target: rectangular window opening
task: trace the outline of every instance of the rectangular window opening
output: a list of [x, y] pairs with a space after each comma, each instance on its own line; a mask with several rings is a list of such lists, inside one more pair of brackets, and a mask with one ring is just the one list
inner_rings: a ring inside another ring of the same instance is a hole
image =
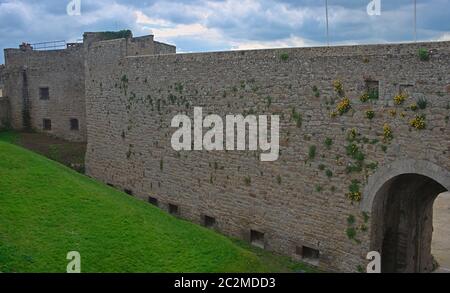
[[367, 92], [373, 100], [374, 99], [378, 99], [380, 91], [379, 88], [379, 81], [373, 80], [366, 80], [365, 83], [366, 88]]
[[73, 130], [77, 130], [75, 131], [79, 130], [79, 123], [78, 119], [72, 118], [74, 119], [70, 119], [70, 129]]
[[296, 250], [297, 255], [300, 255], [304, 261], [314, 265], [318, 265], [319, 258], [320, 254], [319, 250], [310, 247], [304, 246], [298, 246], [297, 245]]
[[39, 90], [39, 96], [41, 100], [49, 100], [49, 88], [47, 87], [40, 87]]
[[173, 204], [169, 204], [168, 206], [169, 208], [169, 213], [173, 215], [178, 215], [179, 211], [179, 209], [178, 205]]
[[49, 119], [43, 119], [43, 130], [50, 131], [52, 128], [51, 120]]
[[203, 224], [205, 227], [212, 228], [214, 227], [216, 223], [216, 219], [215, 218], [210, 216], [204, 215], [203, 220]]
[[149, 196], [148, 198], [148, 202], [153, 205], [156, 206], [158, 206], [158, 199], [154, 197]]
[[263, 248], [265, 247], [264, 240], [264, 233], [255, 230], [251, 230], [250, 233], [250, 240], [251, 244], [258, 247]]

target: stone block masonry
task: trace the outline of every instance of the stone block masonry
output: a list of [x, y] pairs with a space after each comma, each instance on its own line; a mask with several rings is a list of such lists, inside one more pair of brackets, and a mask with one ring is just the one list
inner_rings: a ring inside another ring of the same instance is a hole
[[[68, 43], [66, 49], [41, 51], [33, 49], [31, 45], [25, 44], [21, 45], [19, 49], [5, 49], [5, 67], [0, 67], [0, 71], [5, 73], [3, 94], [8, 96], [9, 100], [10, 124], [15, 129], [24, 129], [41, 131], [57, 137], [72, 141], [86, 141], [85, 77], [85, 55], [92, 44], [106, 39], [124, 35], [123, 32], [86, 32], [82, 43]], [[129, 31], [124, 39], [124, 55], [146, 55], [175, 53], [176, 47], [166, 44], [155, 42], [152, 35], [134, 38]]]
[[[367, 252], [402, 248], [399, 239], [387, 243], [389, 233], [383, 230], [388, 224], [379, 221], [383, 216], [383, 207], [374, 203], [389, 199], [383, 193], [391, 180], [402, 172], [426, 176], [436, 183], [433, 193], [450, 188], [450, 133], [449, 129], [450, 95], [447, 89], [450, 84], [450, 42], [318, 48], [305, 48], [128, 57], [125, 39], [93, 43], [86, 55], [86, 113], [88, 146], [86, 158], [87, 174], [127, 191], [144, 200], [151, 200], [162, 208], [196, 223], [214, 222], [214, 228], [225, 234], [250, 241], [267, 249], [317, 264], [325, 270], [351, 272], [365, 269]], [[280, 158], [275, 162], [260, 162], [258, 152], [238, 152], [174, 151], [170, 145], [171, 135], [176, 129], [170, 127], [171, 119], [181, 112], [192, 117], [194, 106], [202, 107], [205, 114], [280, 115]], [[410, 254], [415, 249], [405, 249], [408, 264], [396, 269], [406, 271], [429, 271], [430, 254], [426, 251], [418, 258]], [[418, 53], [420, 47], [428, 49], [429, 61], [421, 60]], [[411, 259], [422, 259], [421, 265], [413, 266]]]

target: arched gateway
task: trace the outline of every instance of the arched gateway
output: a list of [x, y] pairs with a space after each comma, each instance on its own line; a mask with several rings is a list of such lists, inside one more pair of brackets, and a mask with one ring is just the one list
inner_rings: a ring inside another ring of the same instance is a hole
[[431, 243], [433, 228], [432, 214], [434, 201], [439, 194], [450, 189], [450, 172], [431, 162], [408, 159], [397, 161], [382, 168], [370, 177], [365, 189], [365, 197], [360, 207], [366, 212], [370, 213], [372, 220], [370, 249], [381, 252], [382, 272], [430, 272], [433, 268], [433, 260], [431, 254]]

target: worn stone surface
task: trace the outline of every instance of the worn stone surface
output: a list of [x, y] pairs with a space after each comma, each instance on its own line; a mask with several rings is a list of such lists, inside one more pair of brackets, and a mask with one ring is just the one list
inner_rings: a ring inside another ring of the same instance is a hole
[[[373, 247], [372, 228], [377, 219], [372, 219], [372, 207], [365, 208], [347, 198], [352, 180], [358, 180], [362, 192], [367, 181], [378, 169], [396, 161], [409, 160], [426, 161], [448, 172], [450, 168], [449, 94], [450, 42], [412, 44], [288, 49], [128, 57], [126, 41], [121, 40], [93, 43], [87, 54], [86, 83], [86, 101], [88, 132], [87, 172], [90, 176], [130, 191], [136, 196], [145, 200], [150, 196], [158, 199], [161, 208], [168, 209], [168, 204], [179, 205], [179, 216], [197, 223], [206, 215], [216, 219], [216, 228], [227, 235], [250, 240], [250, 230], [263, 231], [265, 248], [298, 258], [303, 246], [318, 249], [320, 253], [319, 266], [327, 270], [350, 271], [365, 268], [367, 252]], [[174, 152], [169, 141], [175, 129], [170, 127], [171, 120], [177, 113], [187, 113], [192, 119], [194, 106], [203, 107], [204, 114], [281, 114], [281, 155], [277, 162], [260, 162], [258, 153], [246, 151], [211, 152], [201, 151]], [[342, 80], [346, 98], [350, 98], [352, 110], [340, 116], [330, 116], [342, 99], [333, 89], [333, 80]], [[347, 154], [346, 146], [356, 144], [365, 157], [362, 169], [347, 173], [347, 167], [356, 161]], [[375, 81], [379, 81], [379, 99], [363, 103], [358, 99], [370, 83], [372, 87]], [[426, 129], [418, 130], [410, 126], [410, 120], [421, 114], [426, 116]], [[428, 101], [426, 109], [413, 111], [408, 107], [420, 97]], [[420, 61], [418, 54], [420, 46], [434, 51], [429, 61]], [[409, 95], [403, 105], [395, 105], [394, 98], [401, 89]], [[384, 141], [383, 126], [388, 123], [394, 138]], [[348, 142], [347, 135], [352, 128], [359, 134], [355, 142]], [[299, 128], [293, 118], [293, 111], [302, 115], [302, 122]], [[315, 158], [309, 156], [311, 146], [316, 146]], [[368, 109], [375, 112], [371, 121], [366, 117]], [[328, 148], [324, 142], [328, 138], [334, 142]]]
[[[11, 114], [11, 124], [14, 129], [21, 129], [23, 125], [23, 113], [25, 96], [27, 96], [32, 129], [43, 131], [43, 119], [51, 119], [51, 129], [48, 133], [64, 139], [78, 141], [86, 141], [86, 135], [84, 85], [84, 51], [82, 45], [63, 50], [43, 51], [12, 49], [5, 49], [5, 58], [8, 75], [5, 86], [5, 93], [10, 100]], [[49, 87], [49, 100], [40, 100], [40, 91], [41, 87]], [[79, 130], [70, 130], [70, 119], [79, 119]]]
[[[51, 119], [51, 130], [44, 131], [57, 137], [73, 141], [86, 141], [85, 77], [85, 55], [91, 44], [104, 40], [104, 33], [90, 32], [84, 34], [84, 43], [77, 43], [67, 44], [67, 48], [60, 50], [40, 51], [34, 50], [29, 46], [23, 46], [19, 49], [5, 49], [5, 72], [6, 76], [4, 94], [8, 96], [10, 101], [11, 124], [14, 129], [21, 129], [25, 126], [23, 112], [24, 108], [28, 108], [31, 120], [31, 128], [38, 131], [43, 131], [43, 119]], [[124, 51], [128, 55], [143, 55], [175, 53], [176, 47], [154, 41], [152, 35], [142, 37], [123, 39], [125, 44]], [[49, 100], [40, 99], [39, 91], [40, 87], [49, 87]], [[71, 126], [71, 119], [77, 119], [79, 127], [76, 131]]]

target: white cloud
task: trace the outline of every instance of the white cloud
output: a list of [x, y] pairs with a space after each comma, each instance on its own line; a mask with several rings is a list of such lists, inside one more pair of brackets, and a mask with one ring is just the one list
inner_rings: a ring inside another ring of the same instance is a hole
[[232, 50], [241, 50], [260, 49], [275, 48], [298, 47], [308, 47], [312, 46], [319, 45], [318, 43], [295, 36], [291, 36], [290, 38], [280, 40], [256, 41], [230, 41], [231, 46]]
[[437, 41], [450, 41], [450, 31], [449, 33], [445, 33], [438, 38]]

